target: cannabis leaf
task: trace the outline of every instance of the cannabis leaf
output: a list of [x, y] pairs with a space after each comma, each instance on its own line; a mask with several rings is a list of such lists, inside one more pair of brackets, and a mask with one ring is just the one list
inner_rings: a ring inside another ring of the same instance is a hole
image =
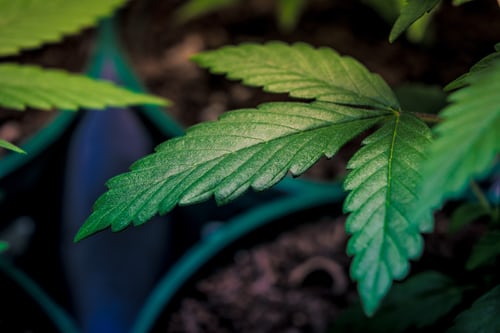
[[94, 24], [98, 19], [108, 15], [119, 6], [126, 2], [125, 0], [53, 0], [49, 1], [33, 0], [0, 0], [0, 10], [2, 14], [0, 20], [0, 56], [18, 54], [22, 49], [35, 48], [46, 42], [55, 42], [61, 40], [64, 35], [75, 33]]
[[345, 210], [351, 212], [348, 229], [353, 236], [349, 244], [348, 252], [355, 255], [350, 275], [359, 282], [360, 294], [367, 313], [372, 314], [394, 280], [403, 278], [408, 270], [408, 260], [418, 256], [422, 248], [419, 223], [412, 223], [407, 205], [416, 199], [415, 187], [420, 179], [417, 166], [424, 155], [424, 150], [430, 139], [430, 132], [427, 126], [411, 114], [402, 112], [394, 93], [378, 75], [371, 73], [357, 61], [326, 48], [315, 49], [303, 43], [288, 45], [277, 41], [262, 45], [246, 44], [200, 53], [193, 59], [215, 73], [227, 74], [229, 78], [243, 80], [247, 85], [260, 86], [270, 92], [287, 92], [293, 97], [316, 99], [308, 103], [273, 103], [265, 104], [256, 109], [245, 109], [224, 114], [219, 121], [201, 124], [189, 130], [185, 136], [168, 141], [158, 147], [155, 153], [135, 163], [129, 172], [108, 181], [109, 190], [98, 199], [93, 212], [75, 237], [79, 240], [107, 227], [117, 232], [131, 224], [142, 224], [156, 213], [165, 214], [177, 204], [184, 205], [200, 202], [213, 196], [221, 204], [234, 199], [248, 189], [263, 190], [278, 182], [288, 171], [298, 176], [322, 156], [331, 157], [345, 143], [378, 123], [383, 125], [364, 141], [365, 146], [349, 161], [349, 167], [353, 169], [346, 180], [346, 189], [351, 191], [345, 204]]
[[498, 333], [498, 329], [500, 328], [500, 316], [498, 315], [500, 312], [500, 285], [498, 285], [474, 302], [470, 308], [458, 315], [452, 328], [446, 331], [446, 333]]
[[400, 113], [391, 118], [376, 132], [363, 141], [364, 146], [349, 161], [348, 168], [352, 170], [348, 175], [344, 183], [345, 190], [351, 190], [344, 203], [344, 210], [351, 213], [346, 223], [346, 232], [353, 234], [349, 241], [347, 250], [348, 254], [355, 255], [351, 268], [351, 276], [358, 281], [358, 289], [361, 295], [365, 310], [369, 315], [374, 313], [380, 301], [390, 288], [393, 279], [403, 279], [409, 271], [408, 259], [418, 258], [422, 250], [423, 242], [420, 233], [419, 226], [412, 222], [411, 203], [417, 200], [416, 187], [420, 180], [419, 165], [425, 156], [424, 151], [431, 138], [429, 127], [411, 114]]
[[218, 203], [225, 203], [234, 199], [250, 187], [256, 190], [264, 190], [281, 180], [289, 170], [294, 175], [301, 174], [322, 156], [332, 157], [342, 145], [383, 118], [386, 113], [323, 102], [309, 103], [266, 103], [255, 109], [243, 109], [224, 114], [219, 121], [200, 124], [189, 129], [185, 136], [170, 140], [158, 146], [155, 153], [140, 160], [133, 165], [130, 172], [111, 179], [107, 184], [110, 189], [97, 200], [92, 214], [77, 234], [76, 240], [82, 239], [95, 232], [111, 226], [112, 230], [117, 231], [126, 227], [132, 222], [137, 225], [143, 223], [159, 212], [163, 214], [171, 210], [177, 203], [184, 205], [197, 203], [214, 196]]
[[468, 80], [470, 76], [476, 75], [489, 70], [492, 65], [496, 62], [500, 61], [500, 43], [498, 43], [494, 46], [495, 52], [490, 54], [479, 61], [474, 65], [471, 68], [468, 72], [462, 75], [447, 85], [445, 88], [446, 91], [450, 91], [455, 89], [462, 88], [468, 84]]
[[203, 67], [209, 68], [211, 72], [221, 74], [226, 72], [229, 79], [242, 79], [246, 85], [264, 87], [265, 92], [288, 93], [293, 97], [311, 99], [356, 105], [360, 105], [387, 110], [398, 109], [399, 104], [391, 89], [379, 75], [371, 73], [359, 62], [348, 56], [341, 56], [334, 50], [327, 48], [320, 48], [316, 49], [304, 43], [298, 43], [291, 45], [279, 42], [271, 42], [261, 45], [248, 43], [237, 46], [229, 46], [195, 55], [192, 59]]
[[436, 141], [430, 146], [429, 157], [422, 166], [423, 181], [420, 187], [421, 199], [415, 206], [415, 215], [416, 219], [441, 205], [445, 198], [456, 196], [463, 192], [470, 180], [483, 174], [489, 169], [500, 151], [500, 93], [500, 58], [491, 63], [488, 70], [477, 71], [468, 75], [465, 79], [468, 85], [451, 94], [449, 98], [451, 104], [441, 112], [442, 122], [435, 127]]
[[462, 298], [463, 289], [455, 284], [450, 278], [438, 272], [432, 271], [427, 271], [416, 275], [401, 283], [394, 285], [374, 316], [370, 318], [365, 317], [359, 304], [350, 307], [336, 320], [332, 332], [354, 332], [393, 333], [408, 332], [412, 327], [422, 328], [433, 324], [440, 318], [450, 312], [455, 306], [459, 304]]
[[480, 238], [473, 248], [472, 252], [466, 264], [466, 268], [471, 270], [476, 268], [485, 264], [494, 263], [496, 258], [500, 255], [500, 230], [493, 230], [488, 232]]
[[425, 14], [431, 11], [442, 0], [407, 0], [407, 3], [402, 7], [400, 15], [394, 24], [392, 28], [389, 36], [389, 40], [391, 43], [394, 41], [411, 25]]
[[475, 203], [467, 203], [460, 206], [454, 210], [449, 222], [448, 230], [453, 233], [463, 229], [463, 227], [477, 219], [490, 213], [488, 209], [483, 205], [479, 203], [473, 202]]
[[1, 139], [0, 140], [0, 147], [13, 151], [19, 153], [25, 154], [26, 152], [22, 149], [15, 145], [5, 140]]
[[59, 70], [46, 70], [35, 66], [10, 64], [0, 64], [0, 105], [9, 108], [23, 110], [27, 107], [47, 110], [54, 108], [60, 108], [68, 110], [75, 110], [81, 107], [99, 109], [109, 106], [122, 106], [132, 104], [166, 104], [165, 100], [155, 97], [132, 92], [116, 86], [107, 81], [96, 81], [82, 75], [71, 75]]

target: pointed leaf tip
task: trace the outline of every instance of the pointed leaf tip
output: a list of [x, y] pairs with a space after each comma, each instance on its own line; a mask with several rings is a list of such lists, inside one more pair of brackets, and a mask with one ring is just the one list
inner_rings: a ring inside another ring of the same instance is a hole
[[126, 2], [126, 0], [87, 0], [43, 1], [17, 0], [15, 1], [0, 1], [0, 10], [3, 18], [0, 31], [0, 56], [14, 55], [25, 49], [31, 49], [36, 48], [45, 43], [58, 41], [67, 35], [76, 33], [85, 28], [95, 25], [99, 19], [108, 16], [115, 10]]
[[429, 148], [429, 155], [422, 165], [422, 181], [419, 188], [421, 199], [413, 205], [417, 216], [421, 214], [427, 214], [440, 207], [446, 199], [455, 198], [463, 194], [471, 180], [483, 178], [491, 168], [500, 151], [500, 93], [500, 57], [487, 63], [484, 68], [469, 73], [465, 80], [466, 85], [460, 85], [459, 89], [449, 96], [450, 103], [440, 114], [443, 120], [434, 129], [437, 138]]
[[345, 189], [350, 191], [344, 203], [344, 210], [350, 213], [346, 223], [346, 231], [352, 235], [348, 243], [347, 253], [355, 256], [351, 266], [351, 277], [358, 282], [358, 289], [365, 312], [369, 316], [373, 315], [395, 279], [399, 280], [405, 277], [409, 270], [409, 260], [416, 258], [421, 254], [423, 243], [418, 224], [413, 222], [410, 204], [418, 198], [415, 189], [421, 176], [418, 172], [419, 165], [424, 156], [423, 151], [430, 142], [430, 130], [427, 125], [412, 115], [403, 113], [386, 118], [385, 124], [377, 131], [364, 140], [364, 145], [350, 160], [347, 167], [351, 170], [344, 182]]
[[430, 11], [439, 4], [441, 0], [408, 0], [406, 4], [402, 7], [400, 15], [397, 19], [392, 28], [390, 32], [389, 38], [389, 42], [392, 43], [407, 29], [420, 18]]
[[123, 88], [108, 81], [92, 79], [84, 75], [72, 74], [59, 70], [41, 68], [36, 66], [5, 63], [0, 65], [0, 106], [22, 110], [28, 107], [46, 110], [57, 108], [68, 110], [77, 110], [78, 108], [103, 109], [109, 106], [119, 107], [124, 106], [145, 104], [168, 105], [168, 101], [159, 97], [134, 92]]
[[381, 109], [398, 109], [399, 104], [394, 94], [388, 85], [379, 75], [369, 72], [364, 66], [354, 59], [348, 56], [341, 56], [335, 51], [326, 47], [315, 48], [305, 43], [299, 42], [290, 45], [282, 42], [272, 41], [265, 44], [245, 43], [235, 46], [227, 46], [219, 49], [202, 52], [194, 56], [192, 60], [216, 74], [226, 74], [228, 78], [235, 80], [241, 80], [248, 86], [263, 87], [265, 91], [276, 93], [289, 93], [292, 97], [325, 101], [337, 103], [368, 106]]
[[155, 153], [145, 157], [134, 164], [129, 172], [115, 177], [107, 183], [109, 190], [101, 196], [95, 205], [93, 212], [78, 235], [78, 239], [108, 227], [119, 231], [131, 223], [142, 224], [159, 212], [166, 213], [178, 204], [184, 205], [193, 204], [215, 197], [218, 203], [227, 203], [251, 188], [265, 190], [278, 182], [289, 172], [302, 173], [323, 156], [332, 156], [338, 149], [355, 136], [372, 126], [385, 116], [385, 112], [320, 102], [310, 104], [289, 102], [283, 103], [276, 102], [261, 105], [256, 109], [244, 109], [226, 113], [217, 121], [199, 124], [189, 129], [185, 136], [172, 139], [158, 146]]

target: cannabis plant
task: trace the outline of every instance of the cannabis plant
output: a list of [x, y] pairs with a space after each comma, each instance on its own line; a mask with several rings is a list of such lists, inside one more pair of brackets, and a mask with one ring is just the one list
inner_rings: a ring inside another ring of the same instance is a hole
[[[165, 101], [159, 98], [144, 95], [125, 90], [107, 82], [95, 80], [82, 75], [70, 74], [60, 70], [50, 69], [43, 69], [37, 66], [4, 62], [0, 62], [0, 106], [5, 108], [23, 111], [28, 107], [44, 110], [54, 109], [75, 110], [79, 108], [102, 109], [108, 106], [124, 106], [134, 104], [165, 104]], [[99, 19], [110, 15], [120, 6], [124, 4], [127, 0], [90, 0], [86, 1], [72, 0], [54, 0], [46, 1], [18, 0], [14, 1], [0, 0], [0, 57], [15, 56], [24, 50], [37, 48], [46, 43], [57, 42], [67, 35], [76, 33], [83, 29], [94, 25]], [[0, 139], [0, 146], [9, 149], [19, 152], [24, 152], [20, 148], [7, 141]]]
[[[171, 139], [158, 146], [155, 152], [133, 164], [129, 172], [115, 177], [107, 182], [108, 190], [97, 201], [93, 212], [75, 237], [76, 242], [108, 227], [118, 232], [131, 225], [141, 225], [157, 214], [166, 214], [176, 206], [196, 204], [213, 197], [220, 204], [228, 203], [249, 189], [260, 191], [270, 188], [289, 174], [298, 177], [322, 157], [331, 158], [348, 142], [363, 134], [362, 145], [349, 161], [347, 167], [350, 171], [344, 181], [344, 189], [349, 192], [344, 202], [344, 211], [349, 214], [345, 230], [351, 235], [346, 252], [353, 257], [349, 274], [357, 282], [364, 313], [374, 315], [394, 281], [404, 279], [410, 271], [410, 260], [420, 258], [424, 244], [422, 234], [433, 230], [433, 212], [447, 200], [463, 193], [470, 182], [487, 174], [493, 166], [500, 147], [500, 43], [496, 47], [496, 51], [481, 61], [468, 72], [448, 85], [449, 103], [438, 115], [416, 112], [404, 109], [387, 83], [356, 60], [325, 47], [314, 48], [304, 43], [287, 44], [275, 41], [262, 44], [246, 43], [203, 52], [194, 56], [193, 61], [215, 74], [225, 74], [229, 78], [271, 93], [287, 93], [297, 101], [265, 103], [254, 108], [236, 110], [223, 114], [218, 121], [203, 123], [189, 128], [184, 136]], [[440, 1], [408, 1], [392, 38], [396, 38], [403, 30]], [[420, 279], [434, 281], [425, 292], [432, 295], [432, 288], [447, 285], [448, 279], [431, 274]], [[499, 292], [497, 288], [477, 302], [479, 308]], [[493, 209], [489, 212], [493, 221], [498, 218]], [[489, 253], [494, 257], [499, 251], [498, 247]]]

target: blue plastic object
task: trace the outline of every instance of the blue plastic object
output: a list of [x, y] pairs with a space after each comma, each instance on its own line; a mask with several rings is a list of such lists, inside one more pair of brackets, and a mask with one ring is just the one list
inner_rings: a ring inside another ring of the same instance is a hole
[[[94, 202], [105, 190], [104, 184], [109, 178], [126, 171], [132, 162], [153, 151], [155, 143], [137, 110], [123, 109], [108, 109], [104, 111], [82, 111], [76, 128], [71, 138], [67, 160], [63, 199], [62, 226], [62, 253], [77, 318], [84, 333], [118, 333], [129, 332], [135, 318], [145, 299], [155, 282], [168, 258], [169, 228], [166, 217], [158, 217], [143, 227], [116, 234], [107, 231], [74, 245], [73, 237], [91, 212]], [[110, 28], [109, 23], [104, 23], [98, 45], [99, 52], [93, 63], [92, 75], [121, 83], [120, 72], [116, 64], [116, 49], [110, 42], [108, 33]]]

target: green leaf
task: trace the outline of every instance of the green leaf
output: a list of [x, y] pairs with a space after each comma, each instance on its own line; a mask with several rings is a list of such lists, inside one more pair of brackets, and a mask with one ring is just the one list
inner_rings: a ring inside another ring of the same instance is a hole
[[332, 332], [352, 332], [395, 333], [406, 332], [413, 328], [423, 328], [433, 324], [443, 316], [449, 313], [462, 300], [462, 289], [454, 284], [450, 278], [440, 273], [433, 271], [428, 271], [416, 275], [401, 283], [393, 286], [387, 296], [383, 301], [380, 308], [372, 318], [365, 317], [359, 303], [350, 307], [336, 319]]
[[166, 104], [165, 100], [155, 97], [129, 91], [106, 81], [98, 81], [82, 75], [74, 75], [58, 70], [46, 70], [35, 66], [10, 64], [0, 64], [0, 106], [20, 110], [30, 107], [46, 110], [57, 108], [69, 110], [75, 110], [81, 107], [96, 109], [100, 109], [110, 106], [123, 106], [133, 104]]
[[410, 204], [417, 200], [416, 187], [420, 181], [419, 166], [424, 157], [424, 152], [431, 139], [430, 130], [427, 125], [412, 115], [404, 113], [395, 113], [392, 117], [388, 118], [384, 126], [363, 141], [364, 146], [349, 161], [348, 168], [352, 170], [348, 175], [344, 183], [345, 190], [351, 190], [344, 203], [344, 210], [351, 213], [346, 222], [346, 231], [353, 235], [348, 243], [347, 253], [355, 256], [351, 268], [351, 277], [358, 282], [358, 288], [366, 314], [372, 315], [376, 310], [381, 300], [387, 293], [394, 279], [403, 279], [409, 271], [409, 259], [417, 258], [421, 254], [423, 243], [418, 224], [412, 222]]
[[219, 74], [225, 73], [229, 79], [241, 79], [246, 85], [264, 87], [265, 91], [277, 93], [288, 93], [293, 97], [313, 99], [338, 103], [367, 106], [386, 110], [399, 108], [398, 102], [391, 89], [379, 75], [371, 73], [357, 61], [347, 56], [341, 56], [335, 51], [328, 48], [320, 48], [316, 49], [304, 43], [298, 43], [291, 45], [279, 42], [270, 42], [262, 45], [248, 43], [237, 46], [228, 46], [212, 51], [203, 52], [194, 56], [193, 60], [203, 67], [209, 68], [211, 72]]
[[417, 220], [421, 214], [427, 214], [431, 210], [439, 207], [445, 199], [455, 197], [463, 193], [470, 181], [474, 178], [480, 177], [490, 169], [500, 149], [500, 93], [500, 59], [490, 65], [489, 70], [483, 70], [467, 77], [466, 81], [468, 85], [450, 95], [449, 100], [452, 103], [441, 112], [443, 122], [434, 127], [437, 138], [430, 147], [429, 157], [422, 166], [423, 181], [420, 187], [421, 199], [415, 206], [415, 216]]
[[472, 252], [466, 264], [466, 269], [472, 270], [477, 268], [486, 264], [490, 264], [495, 263], [495, 259], [500, 255], [500, 230], [494, 230], [488, 232], [480, 238], [473, 248]]
[[500, 312], [500, 284], [474, 302], [470, 308], [458, 315], [452, 328], [446, 331], [446, 333], [498, 333], [500, 326], [500, 316], [498, 315]]
[[289, 170], [294, 175], [301, 174], [322, 156], [332, 157], [342, 145], [386, 116], [384, 112], [320, 102], [310, 103], [266, 103], [255, 109], [243, 109], [223, 114], [219, 121], [203, 123], [189, 129], [185, 136], [169, 140], [157, 147], [156, 152], [136, 162], [128, 173], [117, 176], [107, 183], [109, 190], [98, 199], [93, 212], [76, 236], [77, 241], [110, 226], [114, 232], [122, 230], [132, 222], [136, 225], [142, 224], [157, 213], [165, 214], [177, 204], [186, 205], [201, 202], [214, 196], [219, 205], [233, 200], [249, 188], [260, 191], [270, 187], [282, 179]]
[[228, 7], [237, 3], [242, 0], [189, 0], [184, 3], [175, 13], [176, 19], [180, 22], [185, 22], [221, 9]]
[[36, 0], [0, 0], [0, 56], [13, 55], [18, 53], [23, 49], [35, 48], [47, 42], [55, 42], [61, 40], [64, 35], [72, 34], [95, 24], [97, 20], [109, 15], [119, 6], [125, 3], [125, 0], [52, 0], [48, 1]]
[[26, 154], [26, 152], [22, 149], [15, 145], [5, 140], [1, 139], [0, 140], [0, 147], [22, 154]]
[[302, 13], [306, 4], [305, 0], [277, 0], [277, 17], [280, 29], [286, 32], [290, 32], [296, 27]]
[[451, 233], [456, 232], [462, 229], [466, 225], [481, 217], [489, 214], [489, 211], [482, 205], [478, 203], [466, 203], [455, 209], [451, 217], [449, 226], [448, 228]]
[[424, 43], [426, 40], [426, 38], [430, 37], [430, 34], [427, 32], [432, 28], [433, 16], [436, 10], [433, 10], [428, 14], [421, 17], [409, 26], [406, 30], [406, 38], [410, 41], [414, 43]]
[[9, 244], [5, 241], [1, 241], [0, 239], [0, 254], [4, 252], [9, 248]]
[[482, 59], [473, 66], [471, 68], [468, 72], [462, 75], [444, 87], [445, 91], [450, 91], [456, 89], [461, 88], [467, 85], [469, 80], [470, 76], [475, 75], [480, 75], [486, 71], [490, 70], [492, 65], [500, 61], [500, 43], [497, 43], [494, 47], [496, 52], [490, 54]]
[[394, 24], [389, 36], [389, 40], [392, 44], [404, 31], [425, 14], [430, 12], [433, 8], [439, 4], [441, 0], [408, 0], [406, 4], [402, 7], [400, 15]]

